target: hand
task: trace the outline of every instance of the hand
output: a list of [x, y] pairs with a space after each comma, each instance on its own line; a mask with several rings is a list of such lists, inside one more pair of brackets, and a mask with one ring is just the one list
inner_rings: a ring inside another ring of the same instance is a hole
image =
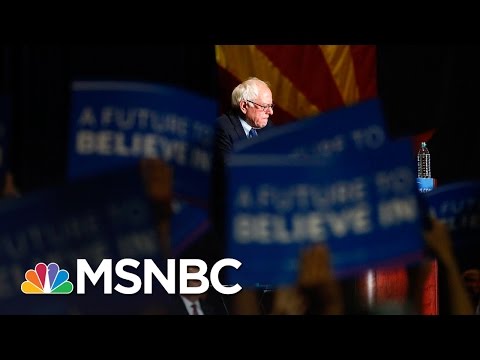
[[152, 201], [170, 203], [172, 196], [172, 190], [173, 178], [172, 169], [160, 159], [153, 159], [141, 159], [140, 164], [141, 172], [144, 179], [146, 190], [148, 195]]
[[299, 286], [309, 288], [319, 286], [334, 280], [334, 277], [331, 269], [329, 251], [324, 245], [315, 245], [303, 251], [301, 255], [299, 274]]
[[456, 264], [450, 232], [446, 224], [437, 219], [432, 219], [432, 229], [424, 231], [424, 236], [427, 245], [431, 250], [439, 261], [446, 267], [456, 266]]
[[340, 287], [335, 277], [331, 267], [329, 250], [326, 246], [318, 244], [306, 249], [302, 254], [300, 260], [298, 285], [303, 291], [303, 295], [308, 296], [310, 309], [309, 312], [313, 314], [332, 315], [338, 315], [343, 314], [343, 302]]
[[306, 313], [307, 307], [307, 302], [305, 297], [299, 289], [291, 287], [282, 287], [284, 288], [279, 288], [274, 291], [273, 300], [272, 315], [302, 315]]
[[0, 197], [19, 197], [20, 193], [17, 188], [12, 174], [8, 171], [5, 175], [5, 177], [3, 189], [1, 189], [1, 195]]

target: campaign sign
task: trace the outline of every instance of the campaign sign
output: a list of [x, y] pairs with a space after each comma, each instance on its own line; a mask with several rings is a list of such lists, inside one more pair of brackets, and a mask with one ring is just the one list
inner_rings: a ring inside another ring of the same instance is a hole
[[122, 165], [140, 158], [160, 158], [173, 166], [175, 179], [174, 191], [183, 197], [207, 201], [210, 166], [210, 159], [213, 130], [216, 112], [215, 101], [172, 87], [142, 83], [118, 82], [94, 82], [78, 81], [73, 84], [71, 122], [69, 176], [74, 179], [80, 176], [93, 175]]
[[472, 267], [480, 267], [480, 182], [462, 182], [443, 185], [425, 194], [426, 200], [432, 216], [441, 220], [447, 224], [451, 234], [454, 247], [460, 266], [464, 269]]
[[[0, 314], [102, 314], [117, 313], [121, 314], [136, 313], [163, 294], [159, 289], [150, 298], [139, 295], [104, 295], [102, 279], [95, 287], [91, 282], [86, 294], [77, 295], [71, 285], [76, 283], [76, 269], [77, 259], [86, 259], [94, 271], [104, 259], [112, 259], [113, 263], [124, 258], [142, 259], [149, 258], [163, 265], [162, 237], [156, 232], [151, 213], [150, 203], [147, 199], [139, 172], [136, 168], [108, 173], [75, 182], [64, 187], [25, 195], [20, 198], [3, 200], [0, 204], [0, 249]], [[42, 263], [48, 266], [49, 273], [63, 274], [62, 281], [71, 288], [60, 287], [59, 293], [49, 293], [55, 289], [53, 276], [48, 286], [43, 280], [40, 284], [38, 279], [45, 275], [46, 268]], [[29, 290], [34, 295], [21, 292], [21, 284], [27, 280], [36, 285]]]
[[186, 91], [167, 86], [146, 83], [124, 82], [76, 81], [73, 85], [69, 151], [69, 175], [72, 179], [96, 174], [130, 164], [140, 158], [160, 158], [172, 167], [174, 179], [173, 190], [175, 199], [181, 206], [175, 208], [173, 222], [186, 224], [181, 230], [174, 232], [172, 238], [172, 248], [181, 247], [195, 234], [201, 232], [208, 217], [206, 212], [210, 187], [211, 148], [213, 137], [213, 126], [216, 116], [216, 102]]
[[[358, 142], [352, 139], [359, 129], [365, 129], [367, 122], [357, 121], [348, 108], [335, 136], [344, 143], [337, 151], [309, 154], [299, 157], [286, 156], [279, 150], [280, 155], [272, 155], [276, 149], [272, 144], [267, 153], [245, 154], [241, 151], [231, 156], [228, 165], [228, 255], [242, 262], [242, 268], [228, 273], [228, 282], [251, 286], [268, 283], [272, 286], [291, 284], [296, 282], [300, 251], [310, 244], [324, 243], [330, 249], [333, 269], [339, 278], [380, 266], [405, 264], [421, 258], [423, 246], [415, 165], [410, 142], [406, 140], [391, 142], [384, 137], [381, 142]], [[378, 126], [383, 131], [375, 117], [377, 112], [370, 117], [373, 128]], [[332, 133], [319, 131], [318, 138], [327, 137]], [[263, 141], [266, 149], [268, 141]]]
[[210, 222], [206, 211], [204, 208], [192, 205], [187, 202], [176, 199], [173, 202], [172, 206], [173, 214], [170, 227], [171, 231], [171, 256], [175, 258], [181, 257], [183, 252], [203, 235], [210, 228]]

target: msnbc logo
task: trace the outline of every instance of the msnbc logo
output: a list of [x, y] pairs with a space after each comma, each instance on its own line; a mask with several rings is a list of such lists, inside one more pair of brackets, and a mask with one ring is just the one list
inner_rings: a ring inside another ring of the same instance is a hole
[[73, 290], [73, 285], [69, 280], [69, 273], [65, 270], [60, 270], [58, 265], [55, 263], [50, 263], [48, 266], [44, 263], [39, 263], [35, 266], [35, 270], [30, 269], [25, 274], [25, 280], [21, 285], [21, 291], [26, 294], [70, 294]]

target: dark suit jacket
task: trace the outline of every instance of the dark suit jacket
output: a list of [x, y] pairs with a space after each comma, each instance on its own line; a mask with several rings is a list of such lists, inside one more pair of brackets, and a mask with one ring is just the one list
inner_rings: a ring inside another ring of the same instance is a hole
[[[228, 315], [226, 309], [222, 303], [221, 304], [222, 299], [220, 298], [217, 299], [215, 295], [209, 294], [209, 297], [205, 300], [200, 300], [201, 307], [205, 315]], [[167, 315], [190, 315], [180, 295], [173, 295], [169, 300], [167, 310]]]
[[[226, 158], [233, 150], [234, 144], [239, 141], [248, 139], [237, 114], [231, 111], [217, 118], [215, 129], [214, 142], [213, 146], [211, 191], [210, 208], [210, 215], [213, 227], [213, 234], [210, 240], [213, 243], [209, 247], [214, 257], [213, 262], [224, 257], [225, 251], [225, 219], [224, 215], [225, 211], [226, 184], [225, 163]], [[256, 130], [259, 137], [272, 126], [271, 119], [264, 128]]]
[[[214, 166], [218, 162], [225, 161], [225, 156], [231, 153], [235, 142], [246, 139], [247, 137], [237, 114], [233, 112], [229, 112], [218, 117], [216, 122], [214, 142], [213, 162]], [[270, 119], [265, 128], [257, 130], [258, 136], [261, 136], [263, 132], [273, 125], [272, 124]]]

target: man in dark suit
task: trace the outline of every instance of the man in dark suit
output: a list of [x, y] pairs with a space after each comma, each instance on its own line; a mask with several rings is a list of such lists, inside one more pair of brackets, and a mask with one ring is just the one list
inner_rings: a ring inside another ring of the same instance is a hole
[[207, 294], [201, 294], [204, 296], [192, 295], [172, 295], [171, 299], [169, 299], [166, 314], [169, 315], [229, 315], [219, 293], [214, 295], [209, 293]]
[[263, 129], [271, 125], [269, 118], [273, 113], [272, 93], [267, 83], [255, 78], [250, 78], [237, 86], [232, 93], [231, 111], [222, 115], [217, 119], [214, 143], [213, 164], [216, 165], [221, 162], [225, 163], [227, 155], [231, 153], [235, 142], [262, 134]]
[[225, 165], [229, 155], [233, 150], [235, 143], [253, 137], [262, 135], [266, 129], [272, 125], [269, 118], [273, 113], [272, 93], [267, 83], [257, 78], [250, 78], [240, 84], [232, 91], [231, 102], [231, 110], [217, 118], [213, 147], [211, 200], [210, 207], [213, 232], [210, 240], [214, 242], [210, 247], [213, 262], [224, 257], [225, 243], [225, 210], [226, 186]]
[[[173, 295], [167, 299], [166, 306], [166, 314], [171, 315], [228, 315], [228, 311], [221, 294], [216, 292], [213, 288], [209, 288], [207, 291], [201, 294], [179, 294]], [[196, 279], [187, 279], [187, 285], [189, 288], [201, 286], [201, 281]], [[194, 266], [187, 266], [187, 273], [195, 273], [199, 271], [198, 267]]]

